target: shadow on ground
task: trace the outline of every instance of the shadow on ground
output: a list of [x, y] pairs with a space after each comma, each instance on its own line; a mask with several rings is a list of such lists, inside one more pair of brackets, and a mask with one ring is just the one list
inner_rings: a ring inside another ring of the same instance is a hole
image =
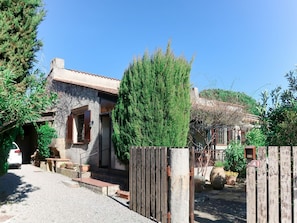
[[200, 193], [195, 193], [195, 221], [202, 223], [227, 223], [231, 222], [234, 223], [241, 223], [246, 222], [246, 193], [243, 185], [238, 185], [236, 186], [230, 186], [226, 187], [222, 190], [213, 190], [210, 186]]
[[24, 200], [28, 197], [28, 193], [38, 190], [39, 188], [27, 183], [22, 181], [21, 177], [18, 176], [13, 173], [8, 173], [0, 177], [0, 205], [8, 203], [16, 203], [20, 202]]

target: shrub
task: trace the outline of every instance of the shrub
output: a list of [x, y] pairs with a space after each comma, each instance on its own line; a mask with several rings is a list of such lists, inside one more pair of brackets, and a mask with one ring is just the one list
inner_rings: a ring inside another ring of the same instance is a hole
[[222, 161], [215, 161], [214, 166], [215, 167], [224, 167], [224, 162]]
[[246, 173], [246, 160], [244, 156], [244, 146], [239, 143], [240, 142], [232, 141], [228, 146], [226, 150], [226, 159], [224, 165], [225, 163], [225, 170], [236, 172], [240, 173], [239, 174], [239, 177], [245, 177]]
[[45, 124], [38, 127], [37, 128], [37, 133], [38, 137], [37, 141], [39, 152], [42, 158], [46, 158], [50, 157], [50, 151], [49, 146], [52, 140], [52, 139], [57, 137], [55, 129], [48, 125], [48, 123]]
[[257, 147], [261, 146], [265, 146], [266, 142], [266, 138], [261, 129], [255, 128], [253, 128], [253, 129], [247, 132], [246, 137], [246, 144], [248, 145], [252, 145]]
[[191, 103], [190, 98], [190, 78], [191, 63], [182, 57], [176, 57], [171, 50], [169, 43], [165, 54], [162, 50], [158, 50], [151, 56], [146, 52], [142, 58], [138, 58], [133, 61], [125, 72], [120, 85], [118, 101], [112, 113], [113, 131], [112, 140], [115, 147], [115, 153], [119, 160], [126, 164], [129, 162], [131, 146], [154, 146], [185, 147], [187, 144], [187, 138], [189, 130], [190, 114]]

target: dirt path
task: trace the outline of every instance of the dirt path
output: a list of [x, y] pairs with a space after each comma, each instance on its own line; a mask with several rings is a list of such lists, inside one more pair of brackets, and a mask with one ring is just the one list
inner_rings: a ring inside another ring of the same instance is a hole
[[227, 184], [223, 190], [213, 190], [211, 185], [207, 185], [204, 191], [200, 193], [196, 193], [195, 198], [195, 222], [204, 223], [230, 223], [228, 222], [237, 223], [241, 223], [246, 222], [246, 199], [245, 184], [238, 184], [235, 186], [227, 186]]

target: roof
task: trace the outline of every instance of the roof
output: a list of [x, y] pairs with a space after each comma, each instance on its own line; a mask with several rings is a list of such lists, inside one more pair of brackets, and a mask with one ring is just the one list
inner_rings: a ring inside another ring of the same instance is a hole
[[49, 77], [52, 80], [61, 82], [89, 88], [97, 90], [101, 92], [108, 93], [108, 94], [117, 95], [120, 83], [120, 80], [103, 76], [75, 70], [69, 69], [65, 69], [64, 66], [64, 60], [57, 58], [55, 58], [52, 62]]

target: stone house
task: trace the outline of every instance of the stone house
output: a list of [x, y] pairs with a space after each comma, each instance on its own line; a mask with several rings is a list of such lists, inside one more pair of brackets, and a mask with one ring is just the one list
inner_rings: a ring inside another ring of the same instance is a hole
[[[119, 162], [114, 153], [114, 147], [111, 139], [112, 131], [111, 112], [116, 102], [118, 95], [118, 91], [120, 84], [120, 80], [65, 68], [64, 59], [56, 58], [51, 61], [51, 68], [47, 78], [49, 88], [58, 94], [59, 100], [55, 108], [42, 116], [41, 122], [49, 121], [56, 130], [58, 136], [53, 142], [51, 146], [59, 152], [60, 158], [65, 158], [69, 159], [74, 163], [88, 163], [91, 167], [92, 177], [113, 182], [117, 182], [118, 178], [122, 178], [121, 184], [127, 184], [128, 176], [127, 167]], [[231, 137], [243, 136], [243, 129], [248, 129], [241, 127], [235, 126], [232, 131], [224, 127], [218, 130], [217, 149], [222, 149], [226, 148]], [[36, 133], [33, 126], [29, 125], [25, 127], [25, 138], [20, 143], [29, 158], [36, 148]], [[199, 97], [197, 88], [191, 89], [192, 106], [198, 106], [202, 109], [216, 106], [213, 101], [207, 100]], [[249, 117], [247, 113], [244, 117], [248, 127], [250, 127], [249, 123], [255, 121], [255, 117]], [[223, 106], [227, 107], [229, 106], [232, 110], [232, 106], [224, 104]]]
[[100, 169], [108, 169], [125, 170], [125, 166], [120, 163], [114, 154], [114, 149], [111, 138], [112, 131], [111, 112], [116, 102], [120, 80], [68, 69], [65, 68], [63, 59], [56, 58], [52, 60], [50, 72], [48, 76], [48, 82], [50, 89], [58, 94], [58, 103], [55, 107], [55, 112], [52, 124], [56, 130], [58, 136], [51, 145], [59, 151], [61, 158], [68, 158], [74, 163], [85, 163], [90, 164], [92, 172], [94, 173]]
[[[193, 133], [194, 140], [201, 149], [205, 146], [205, 139], [207, 134], [207, 138], [211, 139], [211, 145], [212, 149], [216, 150], [217, 155], [216, 159], [224, 159], [224, 151], [227, 147], [231, 141], [239, 140], [241, 143], [245, 143], [245, 137], [246, 133], [256, 125], [258, 125], [259, 121], [258, 117], [255, 115], [247, 113], [244, 106], [239, 105], [215, 100], [211, 100], [199, 97], [198, 88], [192, 88], [191, 93], [191, 101], [193, 110], [198, 110], [203, 111], [209, 114], [207, 118], [208, 120], [208, 126], [203, 130], [204, 134], [200, 135], [197, 131]], [[195, 120], [196, 124], [202, 121], [200, 120]], [[190, 126], [195, 124], [192, 119]], [[194, 129], [196, 128], [192, 126]]]

